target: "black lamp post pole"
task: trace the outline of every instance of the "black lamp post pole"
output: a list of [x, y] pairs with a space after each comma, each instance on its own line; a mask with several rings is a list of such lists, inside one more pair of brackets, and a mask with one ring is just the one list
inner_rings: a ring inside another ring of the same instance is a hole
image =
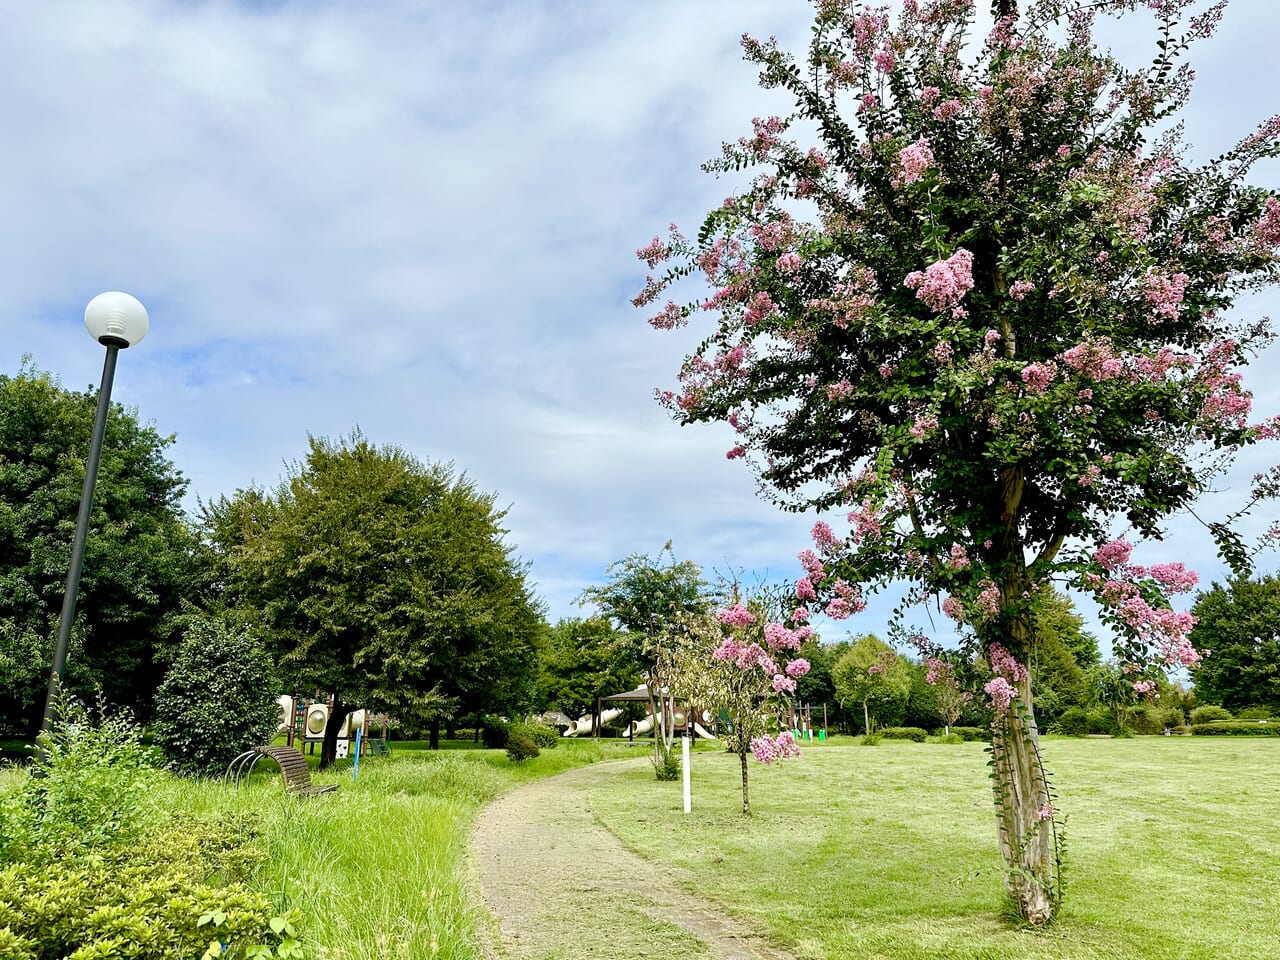
[[99, 462], [109, 408], [111, 391], [119, 348], [129, 344], [104, 336], [103, 341], [107, 349], [102, 381], [99, 393], [92, 438], [85, 469], [85, 476], [74, 537], [70, 564], [41, 730], [41, 739], [36, 742], [43, 757], [43, 736], [48, 732], [61, 681], [71, 630], [75, 615], [82, 564]]

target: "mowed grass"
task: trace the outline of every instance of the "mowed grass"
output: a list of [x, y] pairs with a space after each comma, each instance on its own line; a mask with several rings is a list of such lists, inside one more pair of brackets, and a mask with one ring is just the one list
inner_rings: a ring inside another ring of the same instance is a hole
[[517, 766], [502, 751], [394, 752], [391, 757], [362, 760], [357, 780], [352, 783], [350, 763], [341, 762], [333, 772], [312, 773], [313, 781], [340, 783], [340, 790], [312, 797], [285, 796], [279, 775], [268, 761], [260, 762], [250, 784], [234, 787], [208, 781], [168, 779], [158, 800], [168, 809], [212, 817], [227, 813], [251, 814], [258, 820], [269, 857], [257, 883], [275, 897], [280, 909], [295, 908], [303, 914], [299, 927], [313, 959], [370, 960], [388, 958], [444, 958], [470, 960], [479, 956], [479, 928], [485, 912], [476, 905], [468, 868], [470, 832], [475, 814], [484, 803], [519, 784], [588, 763], [636, 755], [621, 745], [567, 741]]
[[742, 817], [738, 759], [722, 752], [696, 754], [693, 765], [693, 814], [682, 814], [680, 784], [657, 783], [648, 770], [625, 771], [590, 797], [597, 818], [635, 852], [673, 867], [689, 886], [734, 914], [754, 921], [775, 943], [802, 958], [889, 960], [1239, 960], [1280, 957], [1280, 741], [1207, 738], [1144, 738], [1125, 740], [1046, 740], [1042, 747], [1067, 815], [1067, 902], [1057, 922], [1044, 931], [1025, 931], [1008, 919], [984, 746], [885, 742], [878, 746], [813, 745], [799, 759], [767, 767], [751, 764], [751, 818]]

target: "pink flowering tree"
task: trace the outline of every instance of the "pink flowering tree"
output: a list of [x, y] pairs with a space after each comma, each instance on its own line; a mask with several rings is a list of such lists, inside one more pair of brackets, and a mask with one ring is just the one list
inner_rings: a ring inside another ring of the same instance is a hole
[[[762, 84], [794, 97], [791, 116], [758, 119], [708, 169], [741, 175], [745, 185], [711, 212], [692, 240], [675, 230], [638, 251], [653, 272], [637, 299], [657, 328], [706, 323], [707, 336], [660, 399], [681, 422], [726, 421], [739, 436], [727, 455], [754, 465], [768, 494], [785, 506], [831, 512], [841, 529], [819, 520], [796, 587], [792, 629], [817, 609], [838, 620], [857, 613], [877, 586], [907, 580], [913, 600], [935, 599], [991, 670], [983, 687], [994, 708], [998, 835], [1012, 897], [1027, 922], [1049, 921], [1059, 893], [1052, 807], [1040, 758], [1027, 663], [1036, 641], [1033, 618], [1041, 585], [1059, 581], [1097, 596], [1137, 685], [1152, 662], [1194, 667], [1199, 657], [1186, 638], [1193, 618], [1171, 610], [1168, 594], [1189, 588], [1196, 576], [1177, 564], [1145, 567], [1131, 561], [1132, 541], [1160, 535], [1163, 518], [1187, 507], [1240, 446], [1277, 435], [1280, 419], [1256, 422], [1240, 370], [1270, 332], [1231, 314], [1238, 294], [1277, 279], [1280, 197], [1245, 183], [1254, 162], [1278, 154], [1279, 116], [1205, 166], [1189, 166], [1172, 120], [1189, 96], [1193, 74], [1182, 58], [1194, 41], [1213, 32], [1225, 3], [1193, 9], [1193, 0], [996, 0], [994, 30], [976, 35], [973, 0], [905, 0], [893, 10], [837, 0], [819, 0], [808, 56], [799, 62], [772, 43], [743, 38], [746, 58], [760, 66]], [[1144, 16], [1154, 27], [1153, 62], [1130, 69], [1097, 48], [1092, 33], [1096, 16]], [[1245, 566], [1249, 549], [1226, 522], [1209, 526], [1228, 562]], [[675, 288], [700, 277], [711, 293], [686, 297]], [[1276, 471], [1260, 478], [1257, 497], [1276, 488]]]
[[810, 663], [797, 653], [810, 634], [808, 627], [789, 628], [765, 614], [766, 602], [758, 599], [746, 605], [737, 601], [712, 615], [682, 616], [664, 636], [658, 667], [670, 676], [675, 693], [692, 704], [730, 718], [729, 728], [720, 730], [727, 748], [738, 756], [741, 769], [743, 815], [750, 815], [749, 792], [749, 757], [766, 764], [800, 755], [800, 748], [790, 730], [775, 731], [785, 710], [787, 698], [795, 691], [797, 679], [809, 673]]

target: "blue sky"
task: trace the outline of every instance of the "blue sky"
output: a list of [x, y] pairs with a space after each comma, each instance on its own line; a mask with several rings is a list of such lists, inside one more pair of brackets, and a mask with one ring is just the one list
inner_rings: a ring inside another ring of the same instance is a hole
[[[152, 324], [147, 340], [121, 357], [114, 396], [178, 440], [170, 453], [191, 482], [191, 503], [255, 483], [272, 485], [305, 449], [307, 433], [337, 437], [358, 425], [373, 442], [399, 444], [423, 459], [451, 460], [510, 507], [510, 534], [553, 618], [580, 613], [573, 600], [613, 560], [674, 541], [676, 556], [749, 576], [794, 577], [812, 518], [778, 514], [757, 498], [749, 471], [724, 459], [728, 430], [676, 427], [650, 399], [653, 387], [669, 384], [694, 335], [653, 333], [629, 302], [645, 274], [633, 251], [672, 221], [691, 226], [733, 187], [697, 170], [756, 115], [785, 111], [738, 55], [743, 31], [799, 49], [808, 32], [810, 6], [802, 0], [655, 0], [648, 2], [229, 3], [87, 0], [7, 6], [0, 18], [0, 94], [7, 138], [0, 160], [0, 286], [5, 295], [0, 372], [15, 372], [25, 352], [76, 390], [99, 380], [102, 355], [82, 327], [83, 305], [100, 290], [125, 289], [147, 304]], [[1194, 157], [1208, 158], [1233, 144], [1276, 110], [1271, 44], [1280, 15], [1270, 0], [1234, 0], [1221, 32], [1194, 56], [1200, 78], [1186, 126]], [[1222, 576], [1210, 543], [1187, 518], [1174, 518], [1167, 541], [1135, 554], [1136, 562], [1183, 560], [1210, 579]], [[1275, 348], [1249, 374], [1258, 416], [1280, 412]], [[1227, 498], [1277, 452], [1254, 450], [1225, 484]], [[846, 626], [882, 632], [892, 604], [882, 600]], [[1273, 292], [1245, 305], [1250, 313], [1275, 312]], [[1254, 181], [1277, 187], [1280, 168], [1259, 167]], [[1116, 47], [1147, 56], [1125, 32]]]

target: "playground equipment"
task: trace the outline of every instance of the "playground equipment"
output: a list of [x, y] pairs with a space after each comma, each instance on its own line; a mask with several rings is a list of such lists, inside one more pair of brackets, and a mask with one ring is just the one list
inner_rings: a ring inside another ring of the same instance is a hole
[[[289, 746], [293, 746], [295, 741], [301, 741], [300, 750], [310, 744], [313, 752], [315, 745], [322, 742], [330, 713], [329, 700], [310, 701], [285, 695], [278, 698], [283, 721], [276, 734], [287, 733]], [[368, 735], [368, 725], [371, 718], [368, 711], [361, 709], [350, 712], [339, 729], [335, 749], [335, 758], [345, 758], [352, 755], [354, 745], [360, 733], [367, 745], [372, 742]]]
[[[593, 717], [588, 714], [578, 720], [571, 722], [562, 735], [566, 737], [575, 737], [590, 734], [593, 728]], [[623, 708], [614, 708], [604, 710], [599, 714], [601, 727], [622, 715]]]

